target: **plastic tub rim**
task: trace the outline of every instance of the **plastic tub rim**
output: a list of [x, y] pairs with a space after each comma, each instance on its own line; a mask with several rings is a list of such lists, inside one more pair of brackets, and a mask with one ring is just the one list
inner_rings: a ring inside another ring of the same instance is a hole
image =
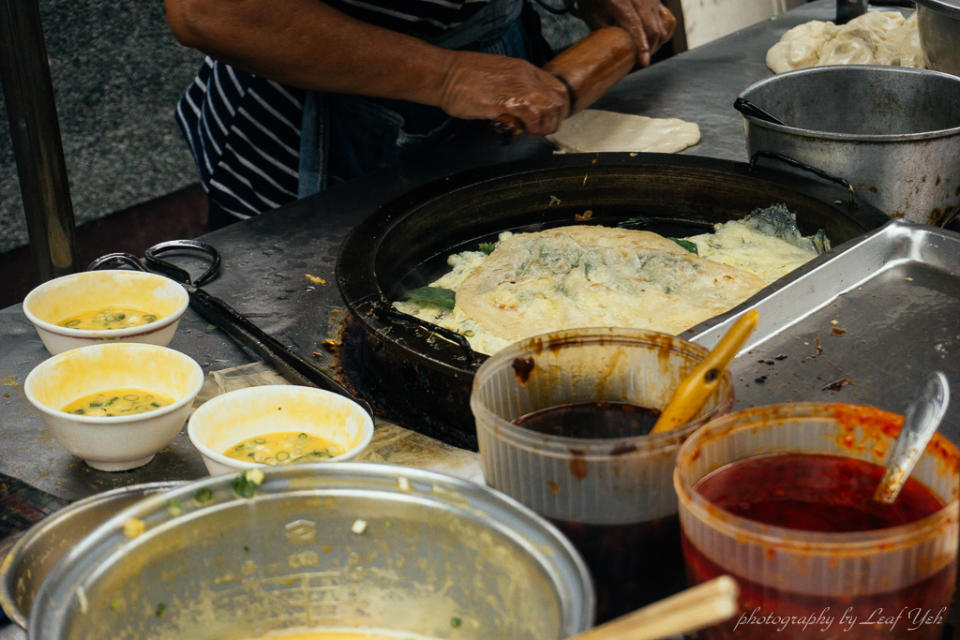
[[486, 380], [486, 372], [501, 367], [505, 362], [538, 350], [534, 346], [547, 340], [550, 344], [539, 349], [545, 351], [573, 343], [578, 346], [614, 342], [619, 342], [663, 347], [664, 340], [669, 338], [671, 351], [702, 360], [710, 353], [705, 347], [670, 334], [648, 330], [613, 327], [588, 327], [540, 334], [514, 343], [489, 358], [480, 366], [474, 379], [470, 403], [475, 416], [478, 430], [489, 432], [502, 441], [526, 450], [534, 450], [541, 456], [569, 458], [571, 448], [578, 451], [578, 459], [611, 458], [610, 448], [614, 443], [636, 446], [635, 450], [621, 456], [641, 454], [678, 446], [693, 432], [708, 421], [716, 418], [732, 406], [734, 389], [729, 370], [724, 371], [719, 389], [727, 388], [728, 396], [706, 414], [674, 429], [659, 434], [605, 438], [585, 438], [544, 434], [515, 424], [502, 418], [479, 401], [477, 392]]
[[[685, 508], [692, 517], [721, 534], [743, 543], [772, 546], [780, 549], [814, 555], [835, 555], [838, 551], [861, 556], [874, 554], [878, 544], [883, 543], [884, 550], [896, 550], [939, 535], [944, 521], [957, 520], [960, 509], [960, 500], [955, 497], [934, 513], [909, 523], [870, 531], [848, 532], [812, 532], [765, 524], [739, 516], [715, 506], [693, 490], [681, 476], [680, 463], [700, 441], [721, 429], [728, 429], [727, 433], [756, 428], [754, 420], [736, 426], [737, 421], [752, 415], [757, 417], [775, 407], [780, 411], [786, 410], [792, 413], [775, 420], [768, 417], [764, 423], [768, 425], [798, 417], [818, 418], [826, 422], [834, 422], [829, 416], [822, 413], [824, 407], [839, 405], [851, 408], [877, 409], [863, 404], [797, 402], [759, 406], [724, 415], [704, 425], [681, 445], [673, 475], [675, 489], [681, 514]], [[934, 437], [956, 453], [958, 448], [938, 434]], [[723, 519], [716, 517], [710, 512], [723, 512]], [[896, 415], [891, 412], [881, 411], [890, 415]]]

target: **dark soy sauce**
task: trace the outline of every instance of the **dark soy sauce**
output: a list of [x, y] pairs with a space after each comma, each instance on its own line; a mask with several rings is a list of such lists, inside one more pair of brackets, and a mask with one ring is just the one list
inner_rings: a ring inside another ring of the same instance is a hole
[[608, 402], [604, 401], [553, 406], [526, 414], [514, 420], [513, 423], [537, 432], [557, 436], [583, 438], [619, 438], [645, 435], [649, 433], [660, 414], [659, 410], [622, 402]]
[[[683, 565], [678, 516], [674, 514], [667, 517], [641, 522], [612, 525], [600, 525], [551, 519], [576, 547], [587, 564], [595, 585], [597, 598], [597, 622], [601, 623], [678, 592], [686, 586]], [[555, 406], [524, 415], [514, 420], [514, 424], [548, 435], [594, 439], [614, 439], [648, 435], [660, 414], [659, 410], [621, 402], [590, 402]], [[624, 448], [622, 453], [629, 453], [632, 448]]]

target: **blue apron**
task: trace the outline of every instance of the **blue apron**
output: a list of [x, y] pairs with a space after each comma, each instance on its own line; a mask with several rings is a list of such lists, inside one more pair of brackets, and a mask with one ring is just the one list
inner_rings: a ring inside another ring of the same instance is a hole
[[[424, 149], [453, 134], [458, 122], [437, 108], [408, 102], [310, 91], [305, 99], [301, 128], [298, 197], [302, 198], [319, 192], [334, 184], [361, 176], [383, 167], [399, 163], [404, 155]], [[522, 0], [491, 0], [486, 6], [461, 25], [427, 42], [444, 48], [469, 50], [525, 58], [528, 50], [520, 17], [523, 6]]]

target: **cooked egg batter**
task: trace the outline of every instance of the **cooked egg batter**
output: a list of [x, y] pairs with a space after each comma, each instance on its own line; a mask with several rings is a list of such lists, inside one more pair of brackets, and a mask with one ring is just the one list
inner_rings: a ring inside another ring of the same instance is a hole
[[149, 313], [133, 308], [111, 306], [84, 312], [69, 317], [57, 323], [60, 326], [76, 329], [89, 330], [115, 330], [144, 325], [157, 320], [159, 316], [154, 313]]
[[729, 309], [816, 256], [830, 245], [822, 235], [802, 237], [796, 227], [795, 216], [780, 204], [741, 219], [715, 225], [715, 232], [674, 240], [650, 232], [598, 226], [577, 225], [529, 233], [502, 233], [493, 251], [466, 251], [448, 257], [449, 271], [428, 286], [456, 292], [445, 301], [429, 302], [429, 298], [395, 301], [396, 309], [464, 335], [477, 352], [492, 354], [515, 341], [541, 333], [577, 327], [598, 326], [632, 327], [676, 334]]
[[139, 389], [125, 388], [98, 392], [80, 398], [64, 406], [61, 410], [68, 413], [94, 417], [115, 417], [132, 415], [151, 411], [174, 403], [174, 398], [165, 395]]
[[717, 225], [714, 232], [685, 238], [697, 245], [699, 255], [704, 258], [740, 269], [758, 276], [768, 285], [802, 265], [817, 255], [816, 249], [811, 246], [798, 246], [781, 238], [770, 235], [735, 221]]
[[298, 462], [313, 462], [320, 461], [343, 454], [346, 449], [332, 440], [311, 434], [292, 431], [294, 432], [276, 432], [257, 436], [243, 441], [227, 449], [223, 454], [233, 459], [271, 465], [280, 465]]

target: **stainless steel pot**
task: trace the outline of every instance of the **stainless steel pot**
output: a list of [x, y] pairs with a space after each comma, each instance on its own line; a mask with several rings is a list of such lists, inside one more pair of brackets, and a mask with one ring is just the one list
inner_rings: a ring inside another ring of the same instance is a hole
[[889, 215], [925, 224], [942, 225], [951, 220], [960, 206], [960, 77], [935, 71], [895, 67], [847, 65], [803, 69], [779, 74], [752, 84], [739, 95], [778, 117], [784, 126], [744, 114], [747, 149], [752, 159], [760, 151], [782, 154], [849, 182], [861, 200], [869, 203]]
[[917, 17], [920, 42], [926, 67], [960, 76], [960, 2], [956, 0], [917, 0]]
[[[272, 630], [325, 626], [387, 628], [431, 637], [476, 640], [495, 638], [559, 640], [587, 629], [593, 622], [594, 597], [588, 572], [572, 546], [553, 526], [515, 501], [484, 486], [434, 472], [382, 464], [322, 463], [270, 469], [252, 499], [236, 495], [233, 475], [208, 478], [147, 499], [123, 511], [81, 541], [51, 572], [35, 600], [29, 624], [30, 638], [43, 640], [88, 638], [213, 640], [257, 638]], [[133, 539], [124, 535], [122, 527], [133, 519], [143, 522], [146, 531]]]
[[0, 605], [13, 622], [22, 628], [26, 628], [33, 602], [40, 585], [57, 562], [87, 534], [114, 515], [147, 496], [167, 491], [184, 483], [176, 481], [163, 481], [123, 487], [99, 493], [73, 503], [51, 514], [37, 523], [19, 537], [5, 556], [0, 567]]

